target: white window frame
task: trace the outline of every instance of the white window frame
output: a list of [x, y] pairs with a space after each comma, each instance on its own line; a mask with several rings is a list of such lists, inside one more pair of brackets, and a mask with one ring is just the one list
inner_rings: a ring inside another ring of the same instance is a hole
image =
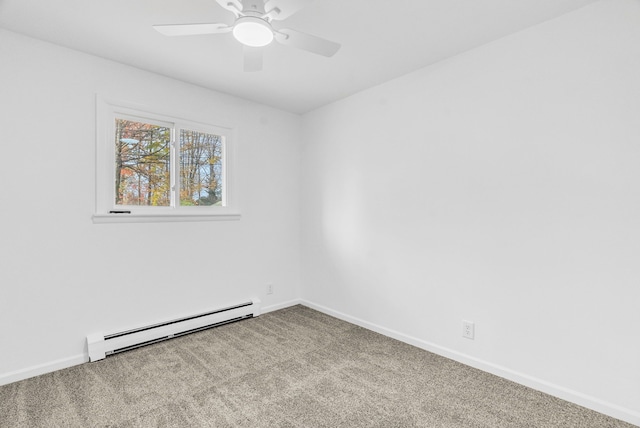
[[[238, 220], [241, 216], [237, 208], [235, 190], [233, 183], [234, 132], [232, 128], [181, 119], [177, 115], [159, 113], [146, 107], [124, 102], [112, 102], [97, 95], [96, 152], [96, 208], [92, 219], [94, 223], [115, 223]], [[161, 126], [170, 127], [172, 131], [170, 156], [171, 180], [171, 206], [132, 206], [115, 204], [115, 123], [116, 118], [134, 120]], [[223, 141], [222, 154], [222, 204], [209, 206], [181, 206], [179, 202], [179, 163], [177, 159], [179, 150], [178, 129], [207, 133], [221, 136]]]

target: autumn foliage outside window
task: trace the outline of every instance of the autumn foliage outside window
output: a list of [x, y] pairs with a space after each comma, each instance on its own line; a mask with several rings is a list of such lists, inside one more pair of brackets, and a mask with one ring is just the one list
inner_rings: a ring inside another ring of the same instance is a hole
[[218, 135], [186, 130], [182, 129], [180, 133], [180, 205], [184, 206], [195, 205], [213, 205], [220, 204], [222, 200], [222, 138]]
[[[179, 206], [203, 206], [218, 205], [222, 204], [223, 152], [223, 136], [184, 129], [175, 130], [178, 138], [174, 158], [177, 165], [172, 165], [172, 138], [174, 131], [171, 127], [136, 121], [116, 118], [115, 127], [115, 205], [152, 206], [172, 206], [172, 190], [179, 191]], [[179, 178], [177, 182], [178, 188], [172, 187], [172, 174]]]

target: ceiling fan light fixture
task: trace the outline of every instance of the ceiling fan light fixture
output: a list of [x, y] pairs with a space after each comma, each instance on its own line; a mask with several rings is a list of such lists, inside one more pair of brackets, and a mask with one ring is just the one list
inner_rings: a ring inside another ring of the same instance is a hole
[[262, 19], [255, 17], [245, 16], [238, 19], [233, 29], [233, 35], [239, 42], [247, 46], [254, 47], [260, 47], [268, 45], [273, 41], [274, 37], [273, 31], [268, 23]]

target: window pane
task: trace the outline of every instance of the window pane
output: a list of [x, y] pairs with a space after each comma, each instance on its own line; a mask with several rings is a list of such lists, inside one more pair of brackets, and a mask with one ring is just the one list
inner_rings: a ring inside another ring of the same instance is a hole
[[115, 147], [116, 151], [116, 163], [115, 186], [116, 192], [115, 201], [116, 205], [170, 206], [170, 148], [171, 128], [116, 118]]
[[223, 137], [217, 135], [187, 130], [180, 130], [180, 206], [201, 205], [222, 205], [222, 153]]

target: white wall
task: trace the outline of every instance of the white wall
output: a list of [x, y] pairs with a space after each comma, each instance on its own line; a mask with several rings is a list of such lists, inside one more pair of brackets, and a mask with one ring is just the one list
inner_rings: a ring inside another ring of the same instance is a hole
[[[251, 297], [261, 298], [265, 307], [283, 305], [299, 297], [300, 270], [299, 193], [301, 118], [294, 115], [0, 30], [0, 103], [1, 155], [0, 180], [2, 184], [0, 218], [0, 384], [43, 371], [83, 362], [86, 334], [96, 331], [113, 331], [213, 309]], [[198, 121], [235, 127], [237, 189], [242, 217], [240, 221], [136, 224], [93, 224], [91, 219], [95, 205], [95, 94], [144, 104]], [[274, 282], [275, 294], [265, 296], [266, 282]]]
[[[613, 415], [640, 424], [640, 102], [640, 2], [636, 0], [606, 0], [306, 114], [303, 162], [303, 299], [318, 308], [435, 351]], [[472, 341], [461, 337], [461, 319], [475, 321], [477, 337]]]

